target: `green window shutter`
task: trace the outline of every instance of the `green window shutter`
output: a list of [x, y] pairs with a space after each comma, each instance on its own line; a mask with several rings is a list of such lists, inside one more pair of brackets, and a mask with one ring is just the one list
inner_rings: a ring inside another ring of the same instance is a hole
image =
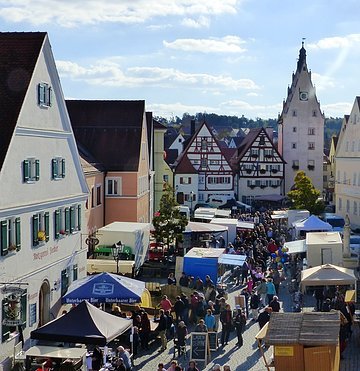
[[49, 212], [45, 212], [44, 214], [44, 218], [45, 230], [46, 241], [49, 241]]
[[51, 106], [52, 104], [53, 99], [53, 95], [52, 88], [50, 87], [48, 87], [48, 106]]
[[21, 248], [21, 224], [20, 219], [19, 217], [15, 219], [15, 242], [17, 251], [19, 251]]
[[65, 231], [66, 233], [70, 233], [70, 210], [69, 208], [65, 208]]
[[34, 216], [33, 214], [32, 221], [33, 243], [34, 247], [35, 246], [39, 244], [38, 236], [39, 228], [39, 217], [36, 213]]
[[1, 256], [4, 256], [8, 254], [8, 238], [7, 240], [8, 232], [8, 224], [7, 220], [3, 220], [0, 225], [1, 231]]
[[57, 161], [56, 159], [52, 159], [52, 179], [56, 179], [58, 176], [58, 170]]
[[23, 181], [25, 182], [29, 181], [29, 162], [28, 160], [24, 160], [23, 163]]
[[40, 178], [40, 162], [37, 158], [35, 161], [35, 179], [37, 182]]
[[55, 210], [54, 217], [54, 226], [55, 238], [58, 239], [60, 235], [60, 210]]
[[64, 157], [61, 161], [61, 169], [62, 173], [60, 174], [62, 174], [62, 178], [65, 178], [65, 160]]
[[77, 221], [78, 223], [77, 228], [80, 232], [81, 228], [81, 204], [78, 204], [77, 207], [77, 216], [78, 216]]
[[75, 217], [75, 208], [76, 207], [72, 206], [70, 208], [70, 230], [72, 233], [75, 229], [76, 218]]
[[27, 323], [27, 291], [21, 295], [20, 303], [21, 301], [21, 317], [22, 325], [26, 327]]

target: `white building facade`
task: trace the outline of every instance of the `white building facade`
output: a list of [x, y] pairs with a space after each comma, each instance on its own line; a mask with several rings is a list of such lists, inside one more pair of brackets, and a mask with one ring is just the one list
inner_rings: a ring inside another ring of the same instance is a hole
[[351, 227], [355, 229], [360, 227], [360, 138], [360, 97], [356, 97], [355, 101], [350, 114], [344, 118], [337, 145], [335, 157], [335, 191], [336, 213], [344, 217], [348, 214], [351, 223]]
[[283, 110], [279, 119], [278, 132], [278, 149], [286, 163], [285, 170], [285, 193], [289, 192], [294, 184], [294, 179], [298, 170], [302, 170], [310, 177], [315, 188], [322, 191], [323, 187], [323, 162], [324, 140], [324, 116], [320, 109], [320, 104], [317, 99], [315, 89], [311, 80], [311, 72], [308, 70], [306, 60], [306, 51], [303, 44], [299, 54], [296, 72], [292, 76], [292, 82], [288, 90], [287, 98], [283, 105]]
[[[73, 281], [86, 275], [86, 247], [82, 242], [81, 231], [84, 224], [84, 209], [88, 191], [80, 163], [76, 145], [67, 112], [47, 33], [0, 33], [0, 42], [6, 46], [0, 57], [0, 65], [5, 65], [7, 57], [13, 59], [13, 68], [28, 72], [19, 77], [15, 99], [14, 92], [9, 92], [4, 84], [0, 84], [0, 94], [14, 104], [8, 106], [7, 121], [0, 118], [2, 127], [9, 131], [9, 140], [4, 143], [6, 151], [0, 155], [0, 183], [2, 192], [0, 198], [0, 298], [2, 306], [1, 319], [0, 369], [9, 370], [15, 345], [20, 339], [21, 331], [27, 347], [31, 330], [53, 319], [58, 315], [61, 295], [65, 293], [69, 284]], [[7, 81], [12, 78], [11, 71], [4, 71], [9, 73]]]

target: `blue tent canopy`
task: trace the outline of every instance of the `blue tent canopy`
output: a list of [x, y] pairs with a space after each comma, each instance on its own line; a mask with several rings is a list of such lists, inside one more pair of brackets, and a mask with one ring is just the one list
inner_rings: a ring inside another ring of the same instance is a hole
[[91, 303], [120, 303], [129, 304], [138, 303], [141, 301], [141, 297], [145, 289], [145, 283], [130, 278], [109, 273], [105, 272], [102, 273], [86, 277], [77, 281], [70, 285], [66, 293], [62, 298], [62, 303], [71, 304], [73, 303], [78, 304], [85, 300], [89, 301]]

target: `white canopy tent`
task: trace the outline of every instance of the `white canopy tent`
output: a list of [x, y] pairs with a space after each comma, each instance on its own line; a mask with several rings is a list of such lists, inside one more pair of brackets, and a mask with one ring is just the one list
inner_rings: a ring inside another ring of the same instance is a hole
[[356, 285], [356, 278], [353, 271], [349, 269], [337, 266], [330, 264], [318, 266], [301, 271], [301, 285], [303, 289], [307, 286], [325, 286], [348, 285]]
[[316, 216], [312, 215], [307, 218], [302, 220], [301, 220], [293, 222], [293, 226], [294, 226], [296, 231], [330, 231], [332, 230], [332, 226], [330, 224], [323, 221]]
[[218, 260], [219, 263], [229, 265], [242, 266], [246, 260], [247, 256], [245, 255], [227, 254], [222, 254]]
[[237, 228], [244, 229], [254, 229], [254, 224], [253, 222], [243, 221], [238, 221], [237, 224]]
[[197, 233], [216, 233], [221, 232], [228, 231], [228, 227], [223, 225], [207, 223], [195, 222], [193, 222], [189, 221], [184, 231], [184, 233], [190, 233], [194, 232]]

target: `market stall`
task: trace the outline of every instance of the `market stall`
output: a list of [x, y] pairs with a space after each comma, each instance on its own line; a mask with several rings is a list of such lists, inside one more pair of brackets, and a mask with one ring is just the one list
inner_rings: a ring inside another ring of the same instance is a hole
[[268, 371], [270, 366], [275, 367], [276, 371], [318, 371], [321, 364], [321, 370], [335, 371], [339, 371], [340, 359], [339, 340], [340, 320], [340, 316], [339, 312], [324, 313], [318, 312], [292, 313], [278, 313], [274, 312], [271, 315], [268, 327], [257, 334], [258, 343], [260, 348], [263, 341], [268, 345], [273, 346], [273, 359], [271, 363], [266, 360], [264, 355], [265, 365]]
[[97, 308], [85, 300], [67, 313], [31, 332], [31, 339], [51, 341], [60, 343], [62, 342], [101, 345], [104, 346], [128, 330], [132, 328], [132, 321], [127, 319], [121, 318], [108, 313]]
[[318, 266], [306, 269], [301, 272], [301, 284], [303, 291], [308, 286], [335, 286], [356, 285], [356, 278], [353, 271], [349, 269], [329, 264], [324, 265]]

